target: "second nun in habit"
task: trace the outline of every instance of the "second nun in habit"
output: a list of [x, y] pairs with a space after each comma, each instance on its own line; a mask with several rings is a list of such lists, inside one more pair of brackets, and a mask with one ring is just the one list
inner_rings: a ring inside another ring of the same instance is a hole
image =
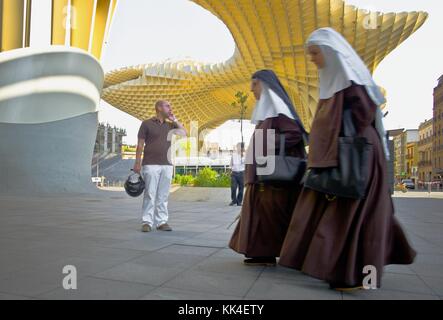
[[274, 130], [275, 136], [275, 145], [271, 147], [277, 155], [279, 151], [280, 135], [285, 134], [285, 149], [286, 155], [303, 158], [305, 154], [303, 137], [306, 132], [286, 91], [275, 74], [272, 70], [260, 70], [253, 75], [251, 81], [251, 89], [257, 101], [251, 119], [256, 127], [247, 151], [246, 159], [245, 178], [246, 191], [239, 221], [233, 234], [229, 246], [235, 251], [245, 255], [244, 263], [248, 265], [275, 265], [278, 256], [290, 221], [292, 212], [300, 190], [300, 186], [296, 184], [265, 184], [259, 183], [257, 177], [256, 156], [266, 156], [267, 144], [267, 130]]
[[290, 226], [283, 246], [279, 264], [300, 270], [309, 275], [329, 282], [331, 288], [341, 290], [350, 290], [362, 287], [366, 273], [376, 276], [376, 283], [369, 284], [379, 287], [384, 266], [390, 264], [409, 264], [413, 262], [416, 253], [410, 246], [402, 228], [396, 218], [388, 184], [387, 161], [389, 154], [380, 106], [385, 103], [385, 99], [362, 60], [343, 36], [331, 28], [322, 28], [312, 33], [307, 42], [307, 47], [312, 60], [319, 67], [320, 89], [320, 99], [310, 134], [308, 168], [322, 168], [335, 167], [339, 164], [338, 144], [343, 113], [345, 108], [351, 110], [353, 123], [357, 132], [357, 136], [364, 137], [372, 146], [368, 161], [368, 170], [370, 174], [366, 187], [366, 198], [361, 200], [340, 197], [332, 198], [322, 193], [304, 188], [295, 207]]

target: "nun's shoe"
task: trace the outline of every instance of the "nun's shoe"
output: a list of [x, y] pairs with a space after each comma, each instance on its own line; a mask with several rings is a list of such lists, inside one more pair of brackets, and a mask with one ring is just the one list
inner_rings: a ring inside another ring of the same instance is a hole
[[352, 286], [341, 283], [330, 283], [329, 285], [330, 289], [343, 292], [347, 292], [356, 291], [364, 288], [362, 287], [364, 286]]
[[260, 257], [256, 258], [253, 258], [245, 259], [244, 262], [245, 265], [256, 266], [274, 266], [276, 265], [276, 261], [275, 257]]

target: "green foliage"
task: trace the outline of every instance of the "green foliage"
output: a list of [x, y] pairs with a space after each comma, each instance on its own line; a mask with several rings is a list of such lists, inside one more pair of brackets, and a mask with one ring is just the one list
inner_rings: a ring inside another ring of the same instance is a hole
[[217, 178], [217, 173], [216, 171], [211, 169], [211, 168], [206, 167], [199, 171], [196, 178], [195, 183], [196, 186], [205, 187], [213, 187]]
[[216, 183], [216, 187], [230, 187], [231, 185], [231, 178], [230, 174], [224, 173], [219, 175], [218, 175]]
[[207, 167], [200, 170], [196, 177], [190, 175], [186, 175], [176, 174], [174, 178], [173, 183], [183, 186], [211, 187], [230, 187], [231, 179], [229, 174], [225, 173], [219, 174], [214, 170], [208, 167]]
[[186, 186], [191, 186], [195, 184], [195, 178], [191, 175], [184, 175], [183, 177], [182, 175], [181, 181], [181, 185]]
[[181, 186], [190, 186], [194, 185], [195, 179], [196, 178], [191, 175], [184, 175], [176, 174], [173, 180], [174, 185], [175, 184], [179, 184]]
[[136, 152], [136, 146], [127, 145], [123, 145], [122, 148], [122, 152]]
[[241, 118], [243, 118], [243, 116], [246, 111], [247, 107], [246, 103], [248, 99], [248, 95], [241, 91], [239, 91], [235, 94], [236, 100], [231, 103], [231, 107], [232, 106], [235, 108], [240, 108]]

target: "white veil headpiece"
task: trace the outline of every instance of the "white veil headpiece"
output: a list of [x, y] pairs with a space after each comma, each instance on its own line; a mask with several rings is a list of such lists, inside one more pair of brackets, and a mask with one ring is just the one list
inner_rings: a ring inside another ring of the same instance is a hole
[[351, 86], [353, 82], [359, 85], [365, 86], [367, 92], [372, 101], [378, 106], [375, 118], [375, 126], [382, 142], [385, 155], [389, 160], [389, 150], [387, 144], [386, 133], [383, 123], [383, 115], [381, 111], [380, 106], [387, 103], [379, 87], [374, 81], [370, 72], [362, 60], [357, 53], [343, 36], [332, 28], [320, 28], [312, 33], [309, 37], [306, 43], [307, 46], [317, 45], [321, 49], [325, 59], [325, 66], [319, 70], [320, 88], [320, 99], [329, 99], [336, 93]]
[[256, 124], [268, 118], [276, 117], [280, 114], [284, 115], [291, 119], [295, 119], [293, 115], [284, 101], [272, 90], [269, 87], [265, 82], [261, 81], [262, 91], [260, 97], [257, 101], [251, 117], [251, 123]]

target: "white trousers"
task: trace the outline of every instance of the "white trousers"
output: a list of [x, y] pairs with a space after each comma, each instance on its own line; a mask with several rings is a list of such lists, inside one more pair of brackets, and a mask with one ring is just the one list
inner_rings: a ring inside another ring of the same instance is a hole
[[170, 189], [173, 172], [173, 165], [144, 165], [142, 169], [142, 173], [145, 184], [145, 188], [142, 211], [142, 223], [152, 226], [158, 226], [168, 222], [168, 200]]

